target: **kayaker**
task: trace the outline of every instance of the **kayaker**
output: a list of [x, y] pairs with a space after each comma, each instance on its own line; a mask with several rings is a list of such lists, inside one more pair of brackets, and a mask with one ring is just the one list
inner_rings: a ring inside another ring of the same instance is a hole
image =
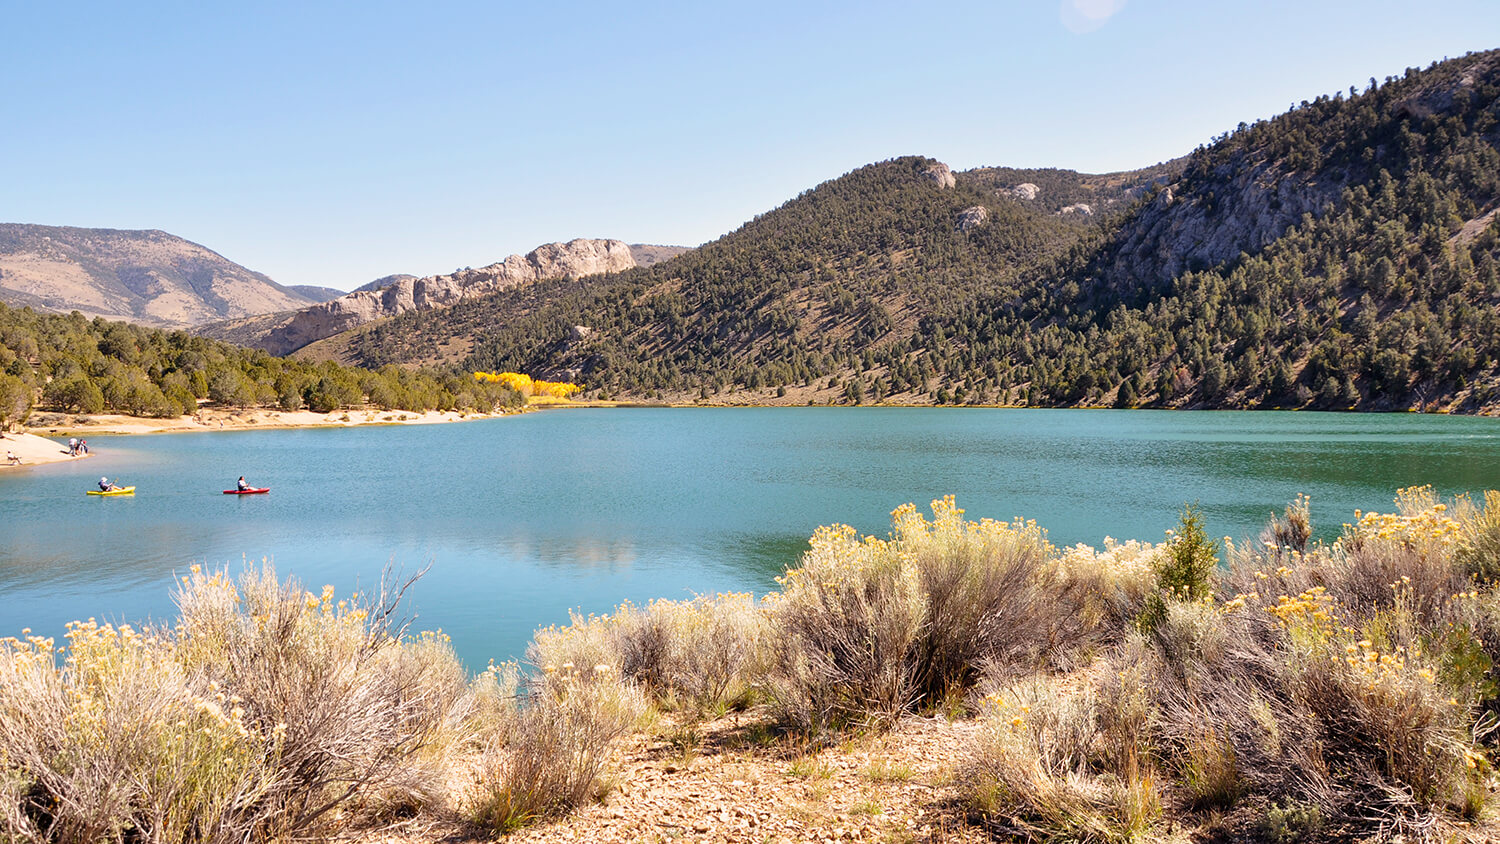
[[107, 477], [101, 477], [98, 485], [102, 492], [109, 492], [117, 489], [116, 485], [109, 481]]
[[247, 491], [250, 487], [244, 476], [240, 476], [237, 482], [237, 488], [241, 491]]

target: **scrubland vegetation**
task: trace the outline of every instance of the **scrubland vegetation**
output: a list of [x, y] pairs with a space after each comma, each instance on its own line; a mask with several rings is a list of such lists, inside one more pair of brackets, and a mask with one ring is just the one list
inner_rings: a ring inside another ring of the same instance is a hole
[[582, 806], [607, 791], [611, 743], [632, 731], [693, 724], [732, 711], [799, 748], [826, 746], [924, 714], [977, 719], [966, 761], [954, 773], [962, 804], [945, 810], [1003, 838], [1080, 841], [1257, 840], [1494, 840], [1496, 724], [1500, 724], [1500, 494], [1443, 502], [1420, 487], [1400, 492], [1394, 513], [1354, 514], [1335, 541], [1315, 543], [1305, 498], [1291, 504], [1253, 541], [1213, 543], [1192, 508], [1165, 541], [1056, 549], [1034, 522], [967, 521], [952, 499], [934, 502], [930, 520], [909, 504], [895, 511], [888, 537], [861, 537], [848, 527], [820, 528], [803, 558], [763, 600], [740, 593], [634, 605], [537, 631], [523, 667], [508, 664], [467, 676], [441, 635], [407, 633], [396, 616], [402, 587], [339, 601], [329, 586], [316, 594], [264, 567], [238, 576], [194, 570], [177, 587], [178, 624], [142, 629], [76, 622], [62, 647], [36, 636], [0, 643], [0, 841], [265, 841], [324, 837], [398, 822], [459, 824], [495, 836]]

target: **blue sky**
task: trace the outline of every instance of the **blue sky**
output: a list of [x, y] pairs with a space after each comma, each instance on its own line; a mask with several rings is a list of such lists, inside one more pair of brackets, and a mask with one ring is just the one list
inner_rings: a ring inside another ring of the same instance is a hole
[[164, 230], [197, 242], [284, 284], [317, 284], [347, 289], [388, 273], [427, 274], [486, 264], [546, 242], [587, 236], [691, 246], [712, 239], [822, 181], [870, 162], [908, 154], [932, 155], [958, 169], [987, 165], [1109, 171], [1145, 166], [1183, 154], [1239, 122], [1272, 116], [1298, 102], [1467, 52], [1500, 47], [1500, 3], [1490, 0], [1403, 2], [1048, 0], [1005, 2], [510, 3], [506, 2], [188, 3], [11, 2], [5, 3], [0, 69], [6, 107], [0, 132], [0, 222]]

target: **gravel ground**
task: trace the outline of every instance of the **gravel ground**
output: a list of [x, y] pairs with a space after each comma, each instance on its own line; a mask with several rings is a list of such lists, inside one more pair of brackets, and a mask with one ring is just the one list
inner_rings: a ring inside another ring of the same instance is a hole
[[[989, 841], [982, 829], [966, 825], [954, 805], [953, 773], [978, 724], [973, 722], [909, 716], [888, 733], [853, 738], [830, 748], [805, 753], [769, 735], [758, 720], [730, 715], [692, 729], [665, 720], [653, 733], [634, 736], [622, 744], [606, 777], [610, 787], [604, 799], [559, 820], [524, 828], [502, 839], [506, 842], [798, 842], [870, 841], [941, 844]], [[429, 829], [421, 833], [365, 838], [363, 844], [411, 844], [476, 840], [473, 830]]]

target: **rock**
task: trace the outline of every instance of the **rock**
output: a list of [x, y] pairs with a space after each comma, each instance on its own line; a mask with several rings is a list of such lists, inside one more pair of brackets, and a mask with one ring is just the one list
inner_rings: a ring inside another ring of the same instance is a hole
[[376, 320], [414, 310], [432, 310], [450, 306], [459, 301], [549, 278], [578, 277], [625, 270], [635, 266], [630, 248], [622, 241], [579, 239], [543, 245], [524, 256], [513, 254], [501, 262], [477, 269], [462, 269], [450, 274], [402, 280], [378, 290], [360, 291], [296, 312], [284, 323], [254, 344], [274, 354], [284, 355], [309, 344]]
[[1033, 200], [1040, 194], [1040, 188], [1036, 185], [1032, 183], [1022, 183], [1008, 189], [1002, 189], [999, 193], [1018, 199], [1027, 200]]
[[959, 215], [957, 223], [958, 230], [966, 232], [984, 225], [988, 219], [988, 210], [983, 206], [972, 206], [962, 210]]
[[1094, 216], [1094, 209], [1088, 204], [1082, 203], [1078, 203], [1061, 208], [1058, 215], [1069, 215]]
[[942, 162], [937, 162], [923, 170], [922, 177], [937, 184], [941, 188], [952, 188], [956, 186], [956, 180], [950, 168]]
[[569, 339], [575, 342], [579, 342], [587, 340], [595, 334], [595, 329], [587, 326], [575, 325], [569, 329]]

